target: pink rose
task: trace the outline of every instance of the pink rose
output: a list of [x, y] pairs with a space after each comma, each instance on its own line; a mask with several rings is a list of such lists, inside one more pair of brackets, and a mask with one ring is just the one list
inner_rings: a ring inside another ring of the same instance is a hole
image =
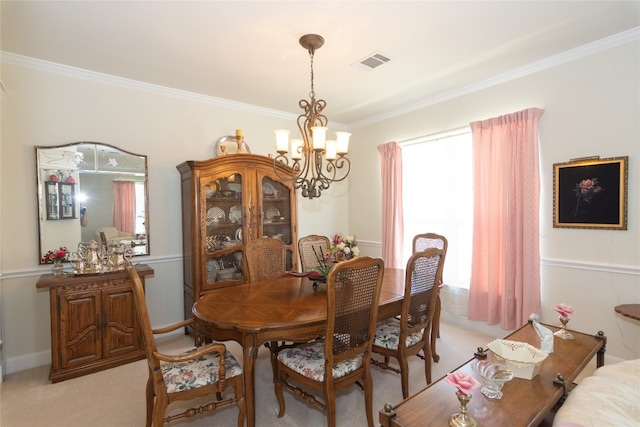
[[552, 307], [552, 309], [559, 313], [561, 317], [566, 318], [568, 318], [570, 315], [574, 313], [574, 311], [572, 307], [564, 303], [562, 303]]
[[446, 376], [445, 381], [451, 385], [455, 387], [462, 393], [466, 395], [470, 395], [472, 390], [479, 387], [480, 383], [471, 375], [461, 371], [454, 373], [447, 373]]

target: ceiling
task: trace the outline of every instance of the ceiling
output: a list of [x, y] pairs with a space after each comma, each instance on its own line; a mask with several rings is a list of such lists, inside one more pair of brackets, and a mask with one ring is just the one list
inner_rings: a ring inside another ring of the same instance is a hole
[[[297, 43], [300, 36], [311, 32], [325, 37], [325, 45], [316, 52], [314, 65], [316, 97], [327, 100], [326, 114], [330, 121], [351, 126], [460, 91], [524, 69], [558, 55], [612, 36], [631, 31], [637, 42], [640, 23], [640, 1], [173, 1], [3, 1], [1, 7], [1, 48], [4, 54], [15, 54], [91, 71], [292, 114], [299, 114], [298, 100], [308, 97], [310, 89], [310, 68], [308, 52]], [[368, 72], [354, 64], [374, 53], [381, 53], [392, 60]]]

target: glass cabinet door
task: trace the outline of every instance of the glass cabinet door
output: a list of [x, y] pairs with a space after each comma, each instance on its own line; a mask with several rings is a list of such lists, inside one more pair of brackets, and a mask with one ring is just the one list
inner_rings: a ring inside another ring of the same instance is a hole
[[292, 241], [292, 223], [291, 200], [291, 193], [290, 189], [279, 182], [267, 176], [261, 177], [262, 215], [262, 236], [280, 239], [287, 245], [287, 270], [291, 270], [293, 262], [292, 252], [295, 248], [296, 242]]
[[67, 183], [63, 183], [58, 183], [59, 187], [60, 211], [60, 219], [76, 219], [75, 185], [77, 184]]
[[241, 280], [243, 276], [243, 243], [244, 209], [242, 196], [243, 192], [243, 176], [237, 173], [212, 178], [203, 178], [202, 187], [204, 194], [202, 200], [207, 200], [203, 205], [205, 221], [204, 235], [206, 272], [206, 284], [212, 284], [223, 281]]
[[58, 181], [46, 181], [45, 184], [46, 209], [47, 219], [50, 220], [55, 220], [59, 219], [59, 210], [60, 212], [58, 189]]

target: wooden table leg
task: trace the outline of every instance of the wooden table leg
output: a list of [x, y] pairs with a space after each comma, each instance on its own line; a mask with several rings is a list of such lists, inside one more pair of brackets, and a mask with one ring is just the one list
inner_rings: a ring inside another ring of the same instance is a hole
[[244, 381], [247, 422], [247, 427], [255, 427], [255, 365], [258, 349], [256, 342], [256, 336], [252, 335], [245, 335], [242, 342], [243, 352], [243, 369]]

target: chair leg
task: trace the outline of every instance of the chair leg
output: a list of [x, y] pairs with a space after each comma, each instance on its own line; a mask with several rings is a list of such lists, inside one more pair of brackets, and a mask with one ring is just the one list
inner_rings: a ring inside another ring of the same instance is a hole
[[152, 423], [154, 402], [155, 395], [152, 375], [150, 371], [146, 387], [146, 427], [151, 427]]
[[325, 408], [327, 419], [327, 423], [328, 427], [336, 427], [336, 414], [335, 391], [331, 387], [327, 381], [325, 381], [324, 386], [324, 392]]
[[243, 391], [242, 390], [243, 385], [239, 383], [239, 385], [235, 387], [235, 392], [236, 402], [238, 406], [239, 410], [238, 419], [238, 427], [244, 427], [245, 423], [246, 413], [246, 403]]
[[368, 427], [374, 427], [373, 412], [373, 387], [371, 374], [369, 369], [366, 370], [364, 381], [365, 407], [367, 419]]
[[407, 359], [406, 355], [401, 355], [398, 357], [398, 361], [400, 368], [401, 384], [403, 399], [407, 399], [409, 395], [409, 368]]
[[427, 344], [423, 350], [425, 356], [424, 360], [425, 368], [425, 376], [427, 384], [429, 384], [432, 382], [431, 363], [431, 349]]
[[439, 355], [436, 352], [436, 338], [439, 338], [440, 336], [439, 328], [440, 324], [441, 300], [439, 294], [436, 302], [436, 306], [432, 324], [430, 340], [431, 340], [431, 349], [432, 357], [434, 362], [438, 363], [439, 359]]
[[168, 405], [168, 402], [158, 398], [155, 403], [153, 410], [153, 427], [163, 427], [164, 423], [164, 414], [166, 409]]
[[285, 410], [285, 402], [283, 389], [284, 383], [286, 380], [286, 373], [280, 373], [276, 366], [276, 371], [274, 375], [274, 389], [278, 403], [279, 407], [278, 412], [278, 417], [280, 418], [284, 416]]

